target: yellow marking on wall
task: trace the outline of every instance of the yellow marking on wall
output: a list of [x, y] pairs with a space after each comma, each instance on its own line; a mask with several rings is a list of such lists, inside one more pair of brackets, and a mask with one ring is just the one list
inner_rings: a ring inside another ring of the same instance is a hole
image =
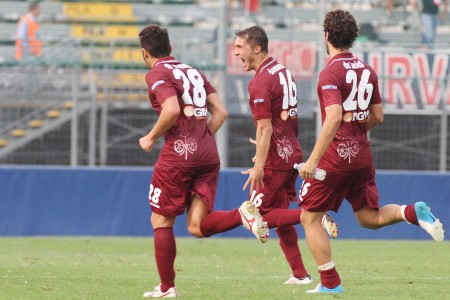
[[142, 57], [141, 48], [140, 50], [139, 46], [134, 47], [130, 46], [129, 48], [117, 48], [111, 51], [109, 48], [97, 48], [93, 51], [90, 49], [82, 49], [81, 56], [83, 62], [109, 62], [140, 63], [144, 64]]
[[131, 4], [119, 4], [97, 3], [88, 3], [79, 2], [75, 3], [64, 3], [63, 7], [63, 11], [65, 15], [72, 19], [79, 19], [102, 20], [127, 20], [134, 21], [135, 19], [132, 6]]
[[141, 49], [121, 48], [123, 49], [118, 49], [114, 50], [113, 55], [113, 60], [116, 62], [143, 62], [142, 53]]
[[72, 25], [72, 36], [76, 38], [100, 39], [105, 38], [127, 38], [138, 39], [139, 29], [137, 26], [131, 26], [109, 25], [111, 26], [103, 25]]

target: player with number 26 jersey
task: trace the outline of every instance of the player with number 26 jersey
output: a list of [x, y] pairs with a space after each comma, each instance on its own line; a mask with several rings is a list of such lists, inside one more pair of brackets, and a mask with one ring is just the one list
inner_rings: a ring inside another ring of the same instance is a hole
[[215, 163], [220, 163], [215, 140], [207, 126], [207, 103], [206, 99], [208, 95], [216, 92], [202, 72], [188, 65], [181, 63], [170, 56], [159, 59], [151, 71], [147, 72], [146, 79], [148, 87], [148, 95], [154, 110], [159, 114], [161, 110], [161, 104], [168, 98], [172, 96], [177, 96], [180, 109], [180, 113], [175, 124], [164, 134], [165, 144], [157, 163], [165, 165], [192, 166]]
[[[320, 276], [320, 283], [313, 289], [307, 291], [307, 293], [343, 293], [344, 289], [331, 254], [331, 247], [327, 235], [321, 228], [325, 218], [325, 211], [332, 210], [337, 213], [345, 198], [351, 206], [357, 220], [363, 228], [378, 229], [404, 221], [420, 226], [437, 241], [444, 240], [444, 231], [441, 222], [432, 214], [429, 206], [424, 202], [417, 202], [406, 205], [388, 204], [380, 207], [374, 166], [367, 133], [382, 123], [384, 117], [377, 76], [372, 68], [352, 55], [351, 50], [358, 36], [359, 28], [356, 20], [350, 12], [339, 9], [328, 11], [323, 22], [325, 44], [330, 60], [320, 74], [317, 89], [320, 104], [322, 120], [322, 128], [310, 156], [298, 171], [303, 179], [299, 194], [299, 204], [302, 208], [301, 220], [305, 230], [305, 237], [316, 263]], [[315, 180], [313, 175], [318, 166], [327, 172], [324, 181]]]
[[319, 98], [322, 117], [322, 123], [326, 117], [325, 107], [334, 104], [342, 105], [342, 121], [333, 140], [323, 156], [320, 163], [320, 167], [327, 169], [358, 169], [372, 165], [372, 157], [370, 147], [370, 143], [367, 137], [367, 130], [366, 123], [369, 113], [369, 106], [373, 104], [381, 104], [381, 99], [378, 86], [378, 79], [376, 74], [371, 67], [353, 56], [353, 54], [346, 52], [334, 56], [320, 73], [317, 91]]

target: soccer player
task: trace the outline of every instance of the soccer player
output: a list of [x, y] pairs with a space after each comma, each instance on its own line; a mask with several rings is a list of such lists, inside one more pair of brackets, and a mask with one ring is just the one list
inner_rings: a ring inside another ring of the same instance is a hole
[[227, 111], [215, 90], [201, 71], [178, 61], [170, 55], [172, 50], [167, 30], [156, 25], [150, 25], [142, 30], [139, 35], [144, 60], [149, 69], [145, 79], [148, 86], [149, 99], [159, 118], [149, 133], [138, 141], [144, 151], [151, 152], [159, 136], [164, 135], [165, 143], [155, 166], [149, 193], [149, 201], [152, 210], [151, 221], [154, 232], [154, 243], [156, 263], [161, 282], [153, 291], [144, 293], [144, 297], [155, 298], [177, 297], [178, 293], [175, 287], [175, 275], [174, 264], [176, 253], [176, 246], [173, 228], [176, 216], [180, 215], [187, 211], [187, 230], [196, 237], [206, 237], [229, 230], [241, 225], [252, 231], [261, 242], [267, 241], [269, 230], [255, 206], [249, 201], [245, 201], [240, 208], [229, 211], [216, 211], [212, 212], [217, 188], [220, 165], [218, 152], [213, 134], [220, 128], [227, 116]]
[[[252, 193], [251, 199], [257, 207], [270, 228], [276, 228], [280, 246], [293, 272], [285, 284], [308, 284], [312, 282], [311, 276], [307, 272], [303, 264], [298, 243], [298, 236], [294, 225], [300, 223], [301, 209], [289, 210], [290, 201], [296, 200], [295, 183], [299, 173], [293, 169], [294, 163], [302, 161], [303, 156], [298, 137], [297, 94], [296, 85], [289, 70], [268, 54], [268, 39], [265, 30], [257, 25], [236, 32], [235, 47], [234, 55], [241, 60], [245, 71], [256, 71], [255, 75], [248, 85], [249, 97], [249, 103], [256, 128], [256, 153], [253, 168], [242, 172], [249, 175], [248, 179], [244, 186], [244, 190], [249, 186]], [[336, 224], [329, 218], [324, 218], [324, 225], [334, 238], [337, 234]]]
[[[383, 113], [377, 75], [372, 68], [355, 57], [349, 51], [358, 35], [358, 24], [349, 12], [341, 10], [327, 12], [324, 22], [324, 35], [328, 54], [330, 59], [320, 74], [317, 89], [320, 104], [323, 126], [317, 141], [309, 158], [300, 170], [300, 176], [304, 179], [299, 195], [299, 204], [303, 209], [301, 219], [308, 245], [318, 266], [321, 282], [315, 289], [306, 292], [311, 293], [344, 292], [332, 258], [330, 243], [321, 225], [322, 216], [329, 210], [337, 212], [345, 197], [349, 201], [356, 217], [362, 227], [376, 229], [402, 221], [421, 226], [437, 241], [444, 240], [444, 233], [441, 222], [431, 213], [428, 205], [423, 202], [402, 206], [391, 204], [379, 208], [379, 197], [377, 189], [370, 145], [366, 133], [383, 121]], [[327, 174], [324, 182], [310, 178], [317, 167], [326, 170]]]

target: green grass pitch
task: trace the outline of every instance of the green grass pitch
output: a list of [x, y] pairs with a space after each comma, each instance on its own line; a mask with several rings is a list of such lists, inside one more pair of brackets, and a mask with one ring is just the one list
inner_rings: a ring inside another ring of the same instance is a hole
[[[336, 295], [309, 295], [304, 292], [314, 287], [318, 280], [318, 274], [304, 239], [299, 241], [305, 265], [315, 280], [314, 285], [302, 286], [286, 286], [281, 284], [289, 277], [290, 271], [275, 237], [263, 245], [252, 239], [212, 239], [178, 238], [176, 268], [177, 273], [176, 284], [182, 299], [450, 299], [450, 242], [436, 243], [432, 241], [394, 241], [332, 240], [333, 255], [345, 289], [345, 293]], [[159, 283], [153, 256], [153, 242], [151, 238], [139, 238], [57, 237], [43, 238], [0, 238], [0, 299], [142, 299], [142, 293]]]

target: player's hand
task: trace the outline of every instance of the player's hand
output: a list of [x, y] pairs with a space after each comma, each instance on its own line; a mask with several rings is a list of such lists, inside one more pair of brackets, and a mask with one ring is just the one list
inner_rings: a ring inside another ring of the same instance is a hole
[[313, 174], [316, 168], [317, 168], [317, 164], [310, 160], [307, 160], [304, 164], [299, 171], [299, 175], [304, 179], [308, 179], [313, 178]]
[[151, 137], [152, 136], [147, 135], [139, 139], [139, 144], [142, 149], [146, 152], [151, 152], [151, 151], [156, 140]]
[[252, 168], [245, 171], [240, 172], [245, 175], [249, 174], [249, 177], [243, 187], [244, 191], [250, 183], [250, 191], [257, 190], [261, 189], [259, 188], [264, 188], [263, 178], [264, 176], [264, 169], [258, 169]]

